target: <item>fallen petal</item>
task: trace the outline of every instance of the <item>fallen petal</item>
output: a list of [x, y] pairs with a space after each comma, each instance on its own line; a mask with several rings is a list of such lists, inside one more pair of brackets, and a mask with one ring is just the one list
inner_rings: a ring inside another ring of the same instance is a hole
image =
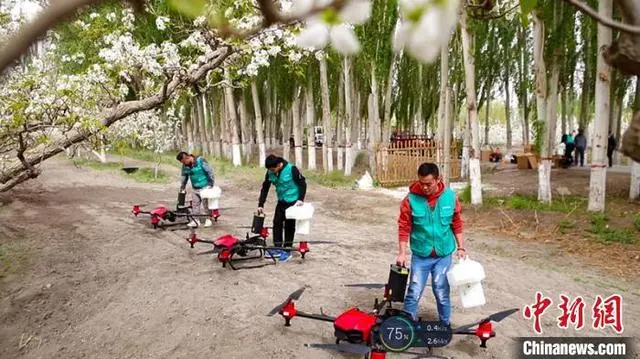
[[358, 53], [360, 49], [360, 44], [355, 34], [351, 28], [344, 24], [332, 27], [330, 31], [330, 35], [332, 46], [339, 52], [344, 55], [352, 55]]

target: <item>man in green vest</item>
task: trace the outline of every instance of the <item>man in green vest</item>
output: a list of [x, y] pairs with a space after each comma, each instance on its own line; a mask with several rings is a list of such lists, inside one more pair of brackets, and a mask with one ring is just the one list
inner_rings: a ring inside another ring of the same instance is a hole
[[407, 246], [412, 251], [410, 280], [404, 303], [404, 310], [418, 320], [418, 308], [429, 274], [432, 278], [432, 288], [436, 301], [440, 321], [450, 325], [451, 308], [450, 297], [450, 288], [446, 275], [451, 265], [453, 253], [457, 253], [458, 258], [462, 258], [466, 255], [462, 230], [461, 206], [454, 192], [443, 184], [438, 167], [435, 163], [423, 163], [418, 169], [418, 180], [411, 185], [409, 193], [402, 201], [398, 220], [399, 236], [399, 251], [396, 261], [398, 265], [406, 267], [407, 261]]
[[[288, 248], [292, 247], [295, 233], [295, 220], [291, 219], [286, 219], [285, 213], [286, 209], [294, 205], [302, 205], [306, 194], [306, 180], [296, 166], [286, 161], [284, 158], [273, 155], [269, 155], [265, 160], [265, 166], [267, 169], [263, 183], [258, 203], [258, 212], [262, 213], [271, 184], [275, 186], [278, 201], [276, 206], [273, 223], [273, 230], [274, 246]], [[287, 261], [290, 257], [290, 252], [281, 250], [269, 251], [274, 256], [279, 256], [279, 261]], [[283, 243], [283, 228], [284, 230], [284, 246]]]
[[[176, 159], [182, 163], [181, 178], [181, 183], [180, 192], [184, 192], [188, 181], [191, 180], [193, 191], [192, 214], [196, 215], [200, 215], [200, 207], [202, 203], [207, 211], [208, 200], [200, 197], [200, 191], [205, 188], [212, 188], [214, 184], [214, 171], [204, 158], [200, 156], [195, 156], [185, 152], [181, 152], [177, 155]], [[194, 219], [186, 225], [190, 227], [197, 227], [198, 223]], [[213, 224], [208, 217], [205, 222], [204, 227], [209, 227]]]

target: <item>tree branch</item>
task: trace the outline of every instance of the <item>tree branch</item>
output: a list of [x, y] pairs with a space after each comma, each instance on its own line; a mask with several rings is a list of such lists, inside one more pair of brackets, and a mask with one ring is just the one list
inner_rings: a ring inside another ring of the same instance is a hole
[[640, 35], [640, 27], [637, 26], [633, 26], [615, 21], [609, 18], [605, 18], [598, 14], [598, 12], [589, 6], [585, 3], [579, 0], [564, 0], [572, 5], [585, 14], [606, 26], [607, 26], [613, 29], [632, 34]]

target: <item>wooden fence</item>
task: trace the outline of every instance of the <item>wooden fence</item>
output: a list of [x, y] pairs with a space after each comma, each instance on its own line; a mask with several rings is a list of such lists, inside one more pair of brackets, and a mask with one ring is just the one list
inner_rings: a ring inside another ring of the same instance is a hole
[[[376, 156], [376, 178], [381, 186], [396, 186], [407, 185], [417, 179], [417, 170], [420, 165], [425, 162], [432, 162], [437, 164], [442, 172], [445, 165], [442, 154], [441, 144], [433, 140], [411, 140], [388, 143], [382, 143], [378, 145]], [[459, 143], [452, 142], [450, 152], [450, 157], [448, 161], [449, 173], [449, 180], [455, 180], [460, 178]]]

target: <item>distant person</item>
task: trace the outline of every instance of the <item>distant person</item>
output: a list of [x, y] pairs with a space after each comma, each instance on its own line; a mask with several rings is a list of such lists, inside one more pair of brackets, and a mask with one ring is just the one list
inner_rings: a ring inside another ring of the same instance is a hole
[[[212, 188], [214, 184], [214, 170], [203, 157], [190, 154], [183, 152], [179, 152], [176, 159], [182, 163], [182, 174], [180, 192], [184, 192], [188, 181], [191, 180], [193, 191], [193, 197], [191, 213], [194, 215], [200, 215], [200, 207], [203, 203], [206, 210], [208, 206], [208, 200], [201, 198], [200, 193], [202, 189], [208, 188]], [[194, 218], [186, 225], [190, 227], [198, 227], [198, 223]], [[213, 225], [211, 221], [208, 217], [205, 222], [204, 227], [209, 227]]]
[[489, 160], [490, 162], [494, 162], [497, 163], [501, 161], [503, 156], [501, 152], [499, 147], [498, 147], [493, 151], [491, 152]]
[[576, 166], [579, 162], [581, 167], [585, 166], [584, 165], [584, 156], [587, 145], [587, 139], [582, 128], [580, 128], [576, 137], [575, 135], [575, 149], [576, 151], [574, 160]]
[[[306, 194], [307, 187], [305, 178], [296, 166], [288, 162], [283, 157], [278, 157], [272, 154], [265, 159], [265, 166], [267, 170], [264, 179], [258, 202], [258, 213], [264, 213], [263, 207], [268, 195], [271, 184], [275, 185], [277, 200], [273, 222], [273, 241], [275, 247], [292, 248], [294, 239], [296, 223], [294, 219], [286, 219], [286, 209], [294, 205], [302, 205]], [[289, 251], [281, 250], [270, 250], [265, 256], [270, 257], [269, 253], [274, 256], [279, 256], [279, 260], [283, 262], [288, 260], [291, 255]], [[283, 229], [284, 231], [284, 244], [283, 241]]]
[[566, 136], [563, 143], [565, 144], [565, 161], [570, 165], [573, 161], [572, 162], [573, 156], [573, 152], [575, 148], [575, 131], [572, 131], [574, 132], [564, 135]]
[[607, 155], [609, 163], [609, 167], [613, 167], [613, 154], [615, 151], [617, 146], [617, 142], [612, 132], [610, 131], [609, 133], [607, 151]]

